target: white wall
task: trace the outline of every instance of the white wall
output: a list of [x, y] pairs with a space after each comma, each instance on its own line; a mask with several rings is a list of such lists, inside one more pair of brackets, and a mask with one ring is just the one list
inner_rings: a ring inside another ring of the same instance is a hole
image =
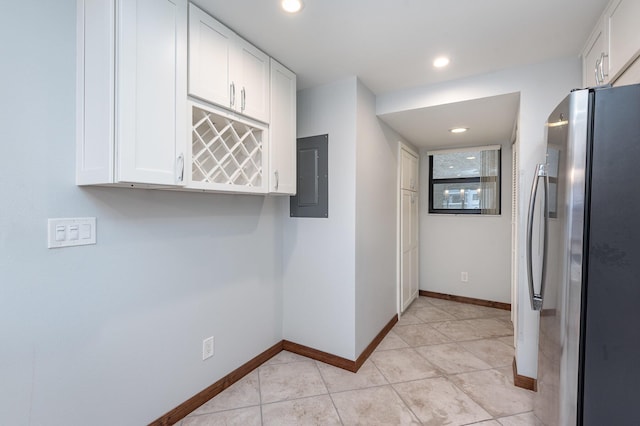
[[285, 220], [284, 233], [284, 297], [283, 330], [284, 338], [291, 341], [349, 359], [355, 360], [355, 259], [356, 211], [355, 207], [356, 187], [356, 99], [357, 79], [353, 77], [330, 84], [298, 92], [297, 105], [297, 134], [298, 138], [328, 134], [328, 175], [329, 218], [289, 218]]
[[[256, 196], [214, 195], [106, 188], [78, 188], [74, 183], [75, 0], [45, 1], [24, 0], [4, 3], [0, 22], [3, 58], [0, 105], [0, 137], [3, 162], [0, 191], [0, 425], [138, 425], [147, 424], [282, 339], [281, 233], [284, 210], [279, 199]], [[97, 216], [97, 245], [53, 250], [46, 249], [47, 217]], [[215, 357], [203, 363], [201, 356], [202, 338], [215, 335]]]
[[356, 357], [360, 355], [373, 339], [396, 313], [396, 295], [397, 291], [396, 274], [396, 233], [398, 184], [397, 183], [397, 144], [401, 137], [375, 116], [375, 95], [358, 80], [357, 97], [356, 201]]
[[284, 338], [291, 341], [352, 360], [356, 359], [393, 316], [396, 308], [396, 164], [398, 135], [376, 118], [375, 111], [375, 96], [355, 76], [335, 83], [298, 92], [298, 138], [328, 133], [329, 199], [329, 219], [303, 218], [287, 218], [284, 227]]
[[[501, 216], [460, 215], [428, 214], [429, 184], [429, 159], [426, 150], [421, 152], [420, 187], [420, 289], [430, 291], [507, 303], [511, 302], [511, 143], [502, 143]], [[463, 271], [468, 273], [468, 282], [461, 282], [460, 276]]]
[[378, 114], [383, 114], [516, 92], [520, 92], [520, 111], [518, 149], [520, 161], [519, 179], [518, 224], [518, 288], [517, 295], [520, 302], [518, 307], [516, 354], [519, 374], [535, 378], [537, 374], [537, 362], [538, 314], [531, 310], [528, 300], [528, 290], [526, 286], [526, 270], [524, 266], [525, 242], [523, 237], [525, 229], [525, 212], [535, 164], [544, 160], [544, 123], [548, 115], [570, 90], [581, 86], [581, 66], [579, 58], [575, 57], [538, 64], [504, 70], [445, 83], [393, 92], [378, 97], [376, 108]]

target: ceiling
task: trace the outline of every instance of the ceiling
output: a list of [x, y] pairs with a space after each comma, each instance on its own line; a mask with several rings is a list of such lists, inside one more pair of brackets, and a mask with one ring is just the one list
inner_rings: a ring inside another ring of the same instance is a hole
[[[507, 68], [578, 55], [608, 0], [309, 0], [305, 0], [304, 10], [293, 16], [279, 9], [279, 0], [193, 0], [197, 4], [245, 38], [284, 64], [297, 74], [299, 90], [317, 86], [355, 75], [377, 95], [402, 89], [453, 80]], [[463, 118], [460, 113], [474, 114], [482, 110], [460, 104], [447, 108], [431, 108], [407, 113], [408, 117], [391, 117], [390, 125], [414, 144], [419, 145], [413, 135], [424, 136], [425, 128], [417, 129], [421, 122], [442, 123], [434, 117], [448, 114]], [[452, 63], [444, 69], [434, 69], [432, 60], [439, 55], [448, 55]], [[445, 130], [440, 125], [438, 134]], [[507, 101], [500, 98], [499, 104]]]
[[[428, 148], [463, 147], [487, 145], [512, 141], [512, 137], [518, 116], [520, 96], [518, 92], [509, 94], [435, 106], [396, 113], [385, 114], [379, 117], [404, 137], [418, 147]], [[468, 128], [467, 133], [453, 134], [448, 130], [459, 127]]]

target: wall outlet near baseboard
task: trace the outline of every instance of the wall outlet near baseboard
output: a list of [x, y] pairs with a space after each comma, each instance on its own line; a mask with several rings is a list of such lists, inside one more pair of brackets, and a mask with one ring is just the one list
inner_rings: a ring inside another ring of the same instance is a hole
[[461, 282], [466, 282], [464, 283], [468, 282], [468, 272], [461, 272]]
[[207, 359], [212, 357], [214, 354], [214, 337], [212, 336], [203, 340], [202, 351], [202, 353], [203, 361]]

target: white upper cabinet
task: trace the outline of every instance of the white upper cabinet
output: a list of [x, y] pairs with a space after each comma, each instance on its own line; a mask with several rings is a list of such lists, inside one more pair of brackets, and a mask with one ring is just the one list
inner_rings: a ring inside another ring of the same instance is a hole
[[607, 51], [605, 37], [604, 20], [600, 19], [599, 24], [592, 33], [582, 54], [583, 60], [583, 87], [592, 87], [604, 84], [608, 81], [608, 74]]
[[189, 7], [189, 94], [193, 96], [229, 109], [265, 123], [269, 123], [269, 57], [202, 10], [192, 4]]
[[609, 73], [614, 80], [634, 61], [640, 51], [640, 1], [636, 0], [613, 0], [605, 11], [606, 26], [608, 30], [608, 38], [609, 50], [608, 55]]
[[[265, 194], [296, 194], [296, 76], [281, 65], [271, 61], [268, 56], [207, 14], [184, 0], [77, 0], [77, 104], [76, 181], [78, 185], [101, 185], [199, 191], [212, 191]], [[270, 145], [270, 138], [274, 139], [273, 151]]]
[[183, 186], [183, 172], [187, 130], [186, 111], [187, 11], [187, 0], [79, 0], [77, 13], [78, 37], [77, 98], [77, 184], [118, 185]]
[[583, 86], [589, 87], [611, 83], [615, 82], [635, 60], [640, 53], [640, 6], [640, 0], [611, 0], [598, 22], [582, 52], [583, 64]]
[[231, 104], [231, 90], [232, 82], [230, 69], [231, 57], [234, 51], [234, 41], [235, 35], [232, 31], [192, 4], [189, 5], [189, 94], [228, 108]]
[[404, 149], [401, 149], [401, 188], [412, 191], [418, 191], [418, 159], [416, 155]]
[[295, 195], [296, 191], [296, 78], [295, 74], [271, 58], [271, 115], [269, 131], [270, 137], [270, 159], [269, 192], [273, 194]]
[[270, 66], [269, 57], [254, 46], [239, 37], [236, 40], [237, 49], [236, 52], [240, 57], [232, 64], [232, 75], [234, 79], [233, 83], [236, 89], [236, 98], [233, 104], [236, 111], [260, 121], [268, 123], [270, 114], [270, 89], [269, 78]]

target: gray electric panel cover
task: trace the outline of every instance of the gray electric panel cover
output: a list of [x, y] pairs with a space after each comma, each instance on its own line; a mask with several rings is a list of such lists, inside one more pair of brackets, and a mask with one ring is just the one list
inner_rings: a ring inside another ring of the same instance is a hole
[[290, 197], [290, 217], [304, 217], [327, 218], [328, 214], [328, 134], [297, 139], [297, 195]]

